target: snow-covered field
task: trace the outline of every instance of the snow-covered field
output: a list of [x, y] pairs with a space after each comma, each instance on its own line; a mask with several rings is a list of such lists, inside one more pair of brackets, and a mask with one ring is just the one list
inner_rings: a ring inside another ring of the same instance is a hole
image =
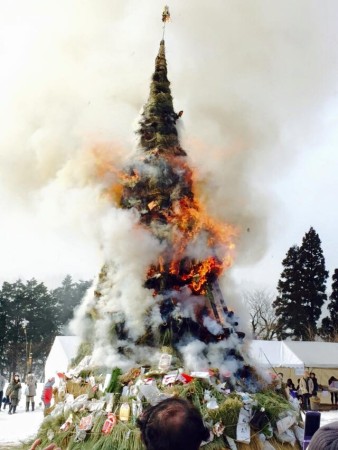
[[[35, 437], [38, 430], [43, 420], [43, 405], [39, 405], [43, 385], [39, 383], [36, 399], [36, 408], [34, 412], [30, 411], [26, 413], [25, 408], [25, 396], [23, 396], [18, 406], [16, 414], [12, 415], [8, 415], [8, 407], [7, 405], [6, 410], [0, 409], [0, 449], [3, 450], [16, 446], [22, 442]], [[321, 413], [321, 426], [338, 420], [338, 410], [334, 410], [330, 411], [325, 411]]]
[[[40, 400], [43, 387], [43, 383], [38, 383], [37, 394], [35, 398], [35, 411], [26, 412], [25, 397], [23, 394], [15, 414], [9, 415], [8, 411], [9, 408], [7, 404], [5, 411], [1, 407], [0, 414], [0, 448], [1, 450], [18, 444], [31, 438], [35, 437], [38, 430], [43, 420], [43, 405]], [[24, 392], [25, 385], [23, 384], [22, 391]]]

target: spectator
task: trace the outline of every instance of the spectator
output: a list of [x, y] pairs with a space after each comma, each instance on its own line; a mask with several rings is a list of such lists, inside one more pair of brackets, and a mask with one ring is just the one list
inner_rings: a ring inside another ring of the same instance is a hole
[[301, 377], [299, 385], [299, 389], [302, 397], [303, 407], [304, 410], [310, 410], [310, 398], [313, 393], [314, 386], [312, 378], [310, 376], [308, 371], [305, 371], [303, 376]]
[[308, 450], [338, 450], [338, 422], [332, 422], [332, 423], [324, 426], [318, 429], [313, 436], [311, 440], [309, 445]]
[[299, 397], [297, 391], [293, 382], [292, 379], [288, 378], [285, 387], [287, 395], [293, 398], [297, 398]]
[[204, 426], [202, 418], [198, 410], [186, 400], [179, 398], [169, 398], [147, 409], [138, 419], [137, 423], [141, 430], [142, 439], [145, 445], [147, 450], [198, 450], [202, 441], [208, 441], [210, 433], [208, 429]]
[[315, 373], [311, 372], [310, 371], [310, 376], [313, 382], [313, 391], [312, 395], [315, 396], [317, 396], [319, 385], [318, 387], [318, 383]]
[[288, 378], [290, 379], [287, 379], [286, 386], [291, 390], [296, 390], [295, 388], [295, 384], [294, 386], [292, 379]]
[[5, 377], [1, 374], [0, 375], [0, 411], [1, 409], [2, 404], [4, 389], [6, 381]]
[[44, 386], [41, 398], [44, 404], [45, 412], [46, 414], [46, 410], [51, 407], [51, 403], [53, 392], [53, 386], [55, 382], [55, 378], [53, 377], [52, 377], [48, 379]]
[[[331, 394], [331, 404], [334, 405], [334, 404], [337, 405], [338, 403], [338, 393], [337, 391], [335, 392], [330, 392]], [[329, 380], [328, 379], [328, 384], [329, 388], [334, 381], [338, 381], [334, 376], [331, 376]]]
[[[7, 405], [9, 405], [9, 407], [11, 403], [9, 398], [10, 397], [6, 395], [6, 392], [5, 394], [2, 401], [3, 405], [3, 409], [5, 410]], [[6, 391], [7, 393], [7, 390]]]
[[278, 393], [282, 393], [283, 383], [283, 373], [278, 373], [276, 378], [276, 382], [275, 391]]
[[16, 408], [19, 402], [19, 390], [21, 389], [21, 385], [20, 381], [19, 374], [15, 374], [11, 382], [8, 386], [6, 392], [6, 394], [9, 398], [11, 403], [9, 409], [8, 414], [13, 414], [16, 412]]
[[29, 372], [26, 377], [26, 389], [25, 393], [26, 397], [26, 412], [28, 412], [30, 403], [31, 403], [31, 410], [34, 411], [35, 404], [34, 400], [35, 394], [36, 396], [37, 381], [33, 373]]
[[[185, 400], [180, 398], [169, 398], [145, 410], [136, 422], [141, 430], [142, 439], [145, 445], [147, 450], [199, 450], [202, 441], [207, 441], [210, 436], [209, 430], [205, 427], [201, 416], [199, 412], [192, 404]], [[53, 443], [43, 449], [46, 450], [61, 450]], [[41, 440], [37, 439], [33, 444], [29, 450], [36, 450], [37, 446], [41, 444]]]

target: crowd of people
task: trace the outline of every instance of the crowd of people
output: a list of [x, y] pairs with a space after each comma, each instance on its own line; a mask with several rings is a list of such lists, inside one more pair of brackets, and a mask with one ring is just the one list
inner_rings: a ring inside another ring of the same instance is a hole
[[[22, 395], [24, 395], [26, 400], [25, 407], [26, 405], [26, 412], [33, 411], [35, 410], [35, 399], [37, 392], [37, 379], [33, 373], [29, 372], [25, 379], [24, 393], [22, 390], [23, 386], [22, 386], [19, 373], [15, 373], [5, 389], [6, 383], [7, 385], [6, 378], [0, 373], [0, 411], [5, 410], [8, 406], [8, 414], [15, 414], [18, 404], [21, 399]], [[52, 395], [52, 386], [51, 379], [45, 384], [41, 399], [46, 409], [50, 407]]]
[[[297, 398], [301, 405], [304, 410], [311, 410], [311, 398], [317, 398], [317, 395], [321, 387], [319, 384], [315, 373], [311, 372], [305, 371], [302, 377], [297, 380], [297, 386], [293, 382], [291, 378], [287, 379], [285, 386], [288, 390], [291, 396]], [[331, 405], [338, 405], [338, 392], [330, 391], [331, 399]], [[279, 391], [282, 389], [283, 379], [283, 374], [279, 372], [278, 376], [278, 380], [276, 390]], [[330, 387], [334, 381], [338, 381], [333, 375], [328, 381], [328, 387], [330, 390]]]

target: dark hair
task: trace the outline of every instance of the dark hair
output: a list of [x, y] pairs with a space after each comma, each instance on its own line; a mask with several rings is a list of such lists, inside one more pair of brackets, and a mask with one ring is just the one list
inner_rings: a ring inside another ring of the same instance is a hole
[[169, 398], [145, 410], [141, 416], [137, 419], [137, 424], [141, 430], [142, 438], [146, 446], [147, 450], [198, 450], [202, 441], [209, 439], [209, 431], [204, 424], [200, 413], [192, 404], [185, 400], [180, 398]]

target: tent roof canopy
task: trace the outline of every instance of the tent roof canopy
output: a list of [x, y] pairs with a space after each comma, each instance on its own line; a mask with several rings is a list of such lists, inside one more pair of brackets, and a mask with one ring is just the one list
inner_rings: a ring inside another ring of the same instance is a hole
[[285, 342], [291, 351], [301, 359], [306, 367], [313, 368], [338, 368], [338, 343], [323, 342], [303, 341], [287, 341]]
[[295, 368], [299, 367], [320, 368], [338, 368], [338, 343], [334, 343], [307, 341], [274, 341], [254, 340], [250, 343], [249, 352], [250, 357], [257, 361], [261, 366], [268, 367], [282, 367]]
[[257, 361], [261, 366], [266, 367], [292, 367], [290, 368], [302, 367], [304, 366], [302, 360], [297, 357], [282, 341], [275, 341], [253, 340], [250, 344], [249, 353], [250, 357]]

